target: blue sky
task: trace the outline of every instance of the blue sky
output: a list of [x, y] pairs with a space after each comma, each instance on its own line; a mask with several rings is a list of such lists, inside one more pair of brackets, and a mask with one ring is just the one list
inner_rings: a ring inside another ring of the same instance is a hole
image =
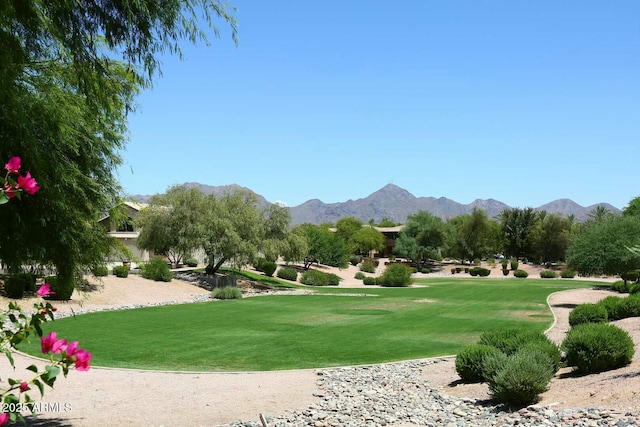
[[239, 45], [234, 44], [224, 23], [219, 23], [222, 35], [208, 46], [183, 44], [184, 58], [163, 57], [162, 76], [138, 98], [138, 111], [130, 117], [130, 137], [118, 175], [127, 194], [152, 194], [164, 192], [171, 185], [194, 181], [210, 185], [240, 184], [273, 201], [283, 201], [292, 207], [314, 197], [329, 203], [361, 198], [392, 182], [418, 196], [447, 197], [461, 203], [492, 197], [515, 207], [538, 206], [559, 198], [569, 198], [584, 206], [606, 201], [621, 208], [640, 193], [640, 0], [558, 1], [367, 0], [285, 1], [232, 0], [239, 25]]

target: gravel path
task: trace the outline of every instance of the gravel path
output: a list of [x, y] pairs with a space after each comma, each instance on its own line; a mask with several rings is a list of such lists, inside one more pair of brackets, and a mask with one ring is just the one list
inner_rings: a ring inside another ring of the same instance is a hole
[[[640, 389], [640, 365], [637, 355], [632, 364], [622, 369], [593, 376], [577, 378], [563, 373], [552, 381], [551, 387], [540, 404], [514, 413], [503, 410], [490, 401], [484, 385], [457, 385], [453, 357], [402, 362], [371, 366], [330, 369], [239, 373], [184, 373], [95, 368], [87, 372], [70, 372], [68, 378], [59, 380], [55, 389], [46, 391], [43, 401], [49, 406], [43, 407], [37, 421], [30, 421], [29, 425], [78, 426], [117, 425], [148, 426], [262, 426], [258, 416], [263, 413], [270, 426], [411, 426], [420, 425], [453, 427], [474, 426], [548, 425], [619, 426], [640, 424], [639, 401], [636, 391]], [[126, 300], [126, 306], [185, 302], [204, 299], [207, 292], [178, 281], [163, 285], [131, 275], [127, 280], [110, 277], [88, 295], [75, 295], [72, 302], [58, 304], [59, 312], [64, 313], [110, 309]], [[549, 334], [555, 339], [561, 339], [567, 327], [566, 318], [572, 304], [597, 300], [608, 294], [603, 291], [581, 290], [554, 294], [549, 301], [559, 320]], [[3, 363], [0, 367], [0, 377], [25, 377], [24, 367], [34, 362], [30, 357], [16, 355], [16, 373]], [[625, 319], [619, 326], [632, 330], [635, 342], [640, 342], [639, 319]]]

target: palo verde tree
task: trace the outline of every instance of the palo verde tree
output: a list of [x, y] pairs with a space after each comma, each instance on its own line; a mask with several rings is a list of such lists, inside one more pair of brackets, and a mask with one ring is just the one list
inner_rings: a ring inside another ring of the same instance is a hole
[[108, 0], [97, 2], [55, 2], [40, 0], [7, 0], [0, 3], [0, 159], [21, 156], [24, 168], [36, 177], [41, 188], [38, 197], [26, 198], [0, 211], [0, 259], [13, 270], [24, 264], [54, 265], [58, 274], [56, 298], [68, 300], [73, 290], [75, 277], [83, 268], [98, 265], [112, 249], [112, 242], [96, 221], [116, 202], [121, 190], [113, 173], [121, 161], [119, 153], [126, 141], [128, 113], [132, 111], [138, 91], [149, 86], [158, 69], [159, 55], [167, 52], [180, 54], [179, 40], [194, 42], [207, 39], [202, 24], [215, 30], [214, 19], [218, 18], [228, 23], [234, 36], [236, 31], [234, 17], [222, 2], [215, 0], [145, 0], [126, 2]]

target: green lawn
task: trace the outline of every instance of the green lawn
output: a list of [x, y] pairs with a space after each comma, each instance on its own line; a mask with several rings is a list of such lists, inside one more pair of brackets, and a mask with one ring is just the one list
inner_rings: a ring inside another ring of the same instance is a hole
[[[532, 279], [482, 279], [426, 279], [417, 283], [429, 286], [395, 289], [318, 289], [323, 295], [295, 296], [270, 296], [233, 300], [95, 313], [60, 320], [47, 325], [46, 332], [56, 329], [58, 336], [80, 341], [81, 347], [93, 352], [93, 365], [134, 368], [215, 371], [272, 370], [374, 363], [424, 357], [454, 354], [463, 346], [476, 340], [482, 331], [507, 326], [521, 326], [542, 331], [551, 324], [552, 316], [545, 302], [547, 296], [555, 291], [594, 285], [588, 282]], [[39, 340], [22, 349], [32, 354], [39, 355]], [[354, 291], [376, 296], [340, 296]]]

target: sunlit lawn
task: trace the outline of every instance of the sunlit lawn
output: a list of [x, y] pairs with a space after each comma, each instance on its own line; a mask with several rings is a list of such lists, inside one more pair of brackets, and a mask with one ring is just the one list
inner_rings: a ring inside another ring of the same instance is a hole
[[[482, 331], [507, 326], [520, 326], [542, 331], [552, 323], [552, 315], [545, 302], [548, 295], [556, 291], [594, 285], [587, 282], [532, 279], [477, 279], [426, 279], [417, 284], [427, 286], [397, 289], [317, 289], [323, 295], [257, 297], [233, 300], [95, 313], [59, 320], [47, 326], [46, 330], [56, 330], [59, 336], [80, 341], [81, 346], [93, 352], [93, 365], [153, 369], [225, 371], [292, 369], [373, 363], [454, 354], [463, 346], [476, 340]], [[25, 350], [38, 355], [39, 342], [34, 341]], [[365, 293], [371, 296], [340, 296], [346, 293]]]

